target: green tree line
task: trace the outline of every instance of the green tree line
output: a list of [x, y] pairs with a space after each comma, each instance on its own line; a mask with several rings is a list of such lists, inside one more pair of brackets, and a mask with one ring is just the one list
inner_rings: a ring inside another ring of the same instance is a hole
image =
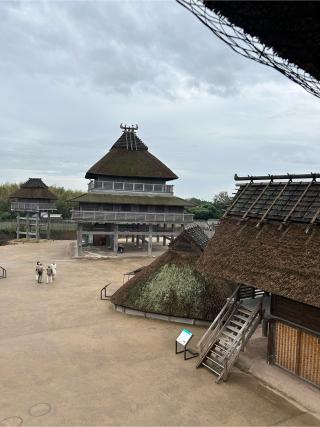
[[195, 198], [188, 199], [188, 201], [192, 202], [194, 206], [187, 208], [187, 212], [194, 214], [194, 219], [198, 220], [219, 219], [221, 218], [226, 210], [230, 205], [232, 199], [227, 192], [221, 192], [214, 196], [212, 201], [208, 201]]

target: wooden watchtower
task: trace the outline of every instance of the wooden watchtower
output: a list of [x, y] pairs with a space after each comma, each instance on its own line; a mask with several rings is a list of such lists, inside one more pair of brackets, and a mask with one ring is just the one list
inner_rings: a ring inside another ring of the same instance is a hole
[[173, 172], [150, 152], [147, 147], [136, 134], [137, 126], [126, 126], [121, 125], [122, 133], [120, 137], [111, 148], [109, 152], [90, 168], [84, 177], [90, 180], [87, 193], [74, 199], [77, 204], [77, 209], [73, 210], [72, 219], [78, 223], [78, 254], [81, 254], [83, 243], [94, 244], [100, 242], [117, 252], [118, 248], [118, 238], [124, 237], [139, 245], [139, 242], [148, 247], [148, 255], [152, 254], [152, 240], [163, 238], [163, 245], [180, 233], [184, 225], [193, 221], [193, 215], [185, 213], [184, 208], [191, 204], [185, 200], [174, 196], [173, 191], [173, 185], [168, 185], [167, 182], [178, 178]]
[[57, 198], [48, 188], [40, 178], [29, 178], [28, 181], [21, 185], [19, 189], [10, 196], [11, 202], [11, 211], [16, 212], [17, 214], [17, 226], [16, 231], [18, 240], [22, 234], [27, 238], [40, 239], [40, 234], [45, 233], [47, 239], [50, 239], [51, 224], [50, 213], [56, 210], [55, 202]]

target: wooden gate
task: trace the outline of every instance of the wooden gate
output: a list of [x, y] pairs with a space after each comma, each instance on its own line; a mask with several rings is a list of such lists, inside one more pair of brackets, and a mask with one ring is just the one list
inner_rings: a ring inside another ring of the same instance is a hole
[[316, 385], [320, 387], [320, 338], [279, 321], [276, 321], [275, 326], [274, 362], [277, 365]]

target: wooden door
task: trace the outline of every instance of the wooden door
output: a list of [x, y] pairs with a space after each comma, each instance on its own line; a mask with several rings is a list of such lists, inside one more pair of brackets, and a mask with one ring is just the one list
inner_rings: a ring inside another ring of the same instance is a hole
[[275, 364], [320, 387], [320, 338], [279, 321], [276, 321], [275, 330], [274, 361]]

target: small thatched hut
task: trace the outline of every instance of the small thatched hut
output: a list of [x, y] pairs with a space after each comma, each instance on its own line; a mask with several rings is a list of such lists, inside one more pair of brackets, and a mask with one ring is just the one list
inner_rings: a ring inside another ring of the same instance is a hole
[[[233, 203], [198, 262], [197, 267], [207, 280], [213, 283], [217, 280], [226, 280], [264, 290], [267, 296], [264, 317], [268, 325], [268, 362], [277, 365], [320, 387], [320, 228], [320, 184], [316, 180], [319, 174], [311, 174], [306, 176], [258, 177], [247, 177], [245, 183], [241, 183]], [[310, 178], [304, 181], [294, 182], [295, 178]]]
[[140, 271], [126, 283], [112, 296], [111, 300], [114, 305], [132, 309], [147, 313], [154, 313], [183, 318], [205, 320], [213, 320], [224, 304], [226, 299], [231, 294], [231, 288], [222, 281], [216, 281], [214, 285], [209, 286], [202, 276], [196, 269], [196, 263], [208, 242], [208, 238], [198, 225], [185, 230], [170, 244], [168, 250], [149, 265]]
[[[17, 214], [17, 229], [16, 231], [18, 240], [22, 234], [27, 238], [33, 237], [39, 240], [41, 232], [45, 232], [48, 239], [50, 238], [50, 214], [56, 210], [56, 202], [57, 198], [49, 189], [47, 185], [43, 182], [41, 178], [29, 178], [25, 183], [21, 184], [19, 189], [10, 195], [11, 203], [11, 210]], [[46, 220], [44, 220], [44, 215], [46, 215]]]

